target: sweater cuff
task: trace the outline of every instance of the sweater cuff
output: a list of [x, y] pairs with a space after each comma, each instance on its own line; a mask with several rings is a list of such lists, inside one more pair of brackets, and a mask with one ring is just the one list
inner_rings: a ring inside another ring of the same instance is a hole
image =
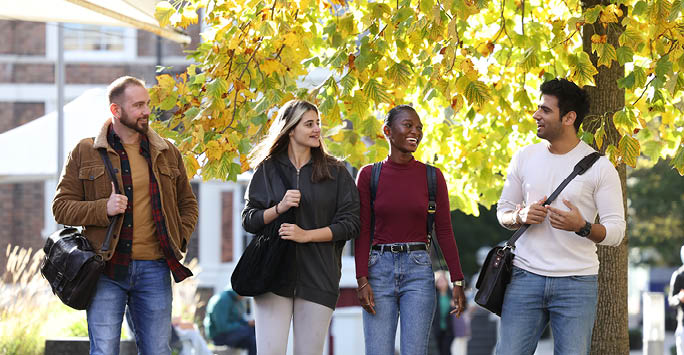
[[338, 224], [333, 224], [329, 226], [329, 227], [332, 233], [332, 241], [342, 241], [347, 240], [345, 231], [344, 227]]

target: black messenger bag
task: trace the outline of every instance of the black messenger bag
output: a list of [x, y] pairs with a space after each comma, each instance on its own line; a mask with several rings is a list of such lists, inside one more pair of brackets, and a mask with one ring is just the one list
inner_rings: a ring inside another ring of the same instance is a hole
[[[45, 254], [40, 271], [52, 288], [53, 293], [57, 295], [64, 304], [78, 310], [83, 310], [87, 309], [95, 292], [97, 283], [106, 263], [102, 256], [96, 252], [87, 239], [76, 227], [66, 227], [51, 234], [47, 239], [43, 249]], [[116, 192], [120, 191], [113, 168], [105, 150], [101, 148], [99, 151], [104, 161], [110, 177], [114, 183]], [[113, 230], [121, 215], [117, 215], [110, 224], [101, 251], [105, 253], [108, 249]]]

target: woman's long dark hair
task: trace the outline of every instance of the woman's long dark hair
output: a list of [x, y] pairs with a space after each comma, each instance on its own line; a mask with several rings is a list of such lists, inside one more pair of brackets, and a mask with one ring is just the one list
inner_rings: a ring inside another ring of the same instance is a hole
[[[306, 112], [312, 111], [319, 115], [319, 111], [315, 105], [307, 101], [301, 100], [290, 100], [281, 107], [268, 133], [261, 142], [254, 147], [248, 156], [251, 167], [255, 168], [261, 164], [267, 159], [279, 153], [287, 150], [289, 143], [289, 134], [296, 126]], [[319, 182], [328, 179], [334, 179], [329, 168], [340, 166], [341, 162], [336, 158], [328, 153], [322, 137], [319, 137], [320, 145], [311, 149], [313, 165], [312, 182]]]

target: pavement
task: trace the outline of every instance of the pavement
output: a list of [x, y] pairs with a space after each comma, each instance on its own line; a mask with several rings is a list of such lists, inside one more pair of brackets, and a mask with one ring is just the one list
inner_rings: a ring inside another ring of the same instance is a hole
[[[550, 336], [549, 338], [543, 339], [539, 341], [535, 355], [553, 355], [553, 340]], [[664, 345], [664, 355], [670, 355], [669, 349], [675, 345], [674, 332], [666, 332], [665, 336]], [[632, 350], [628, 353], [631, 355], [643, 355], [642, 350]]]

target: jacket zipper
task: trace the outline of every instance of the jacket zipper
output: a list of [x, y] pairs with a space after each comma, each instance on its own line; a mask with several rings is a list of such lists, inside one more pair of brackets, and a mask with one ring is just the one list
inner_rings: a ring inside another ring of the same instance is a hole
[[[299, 274], [297, 266], [297, 247], [295, 244], [295, 279], [294, 296], [292, 297], [296, 297], [297, 293], [297, 287], [299, 278]], [[299, 185], [300, 169], [296, 169], [296, 189], [299, 190]], [[295, 224], [297, 223], [296, 219], [296, 215], [295, 218]], [[301, 203], [301, 197], [300, 199], [300, 205]]]

